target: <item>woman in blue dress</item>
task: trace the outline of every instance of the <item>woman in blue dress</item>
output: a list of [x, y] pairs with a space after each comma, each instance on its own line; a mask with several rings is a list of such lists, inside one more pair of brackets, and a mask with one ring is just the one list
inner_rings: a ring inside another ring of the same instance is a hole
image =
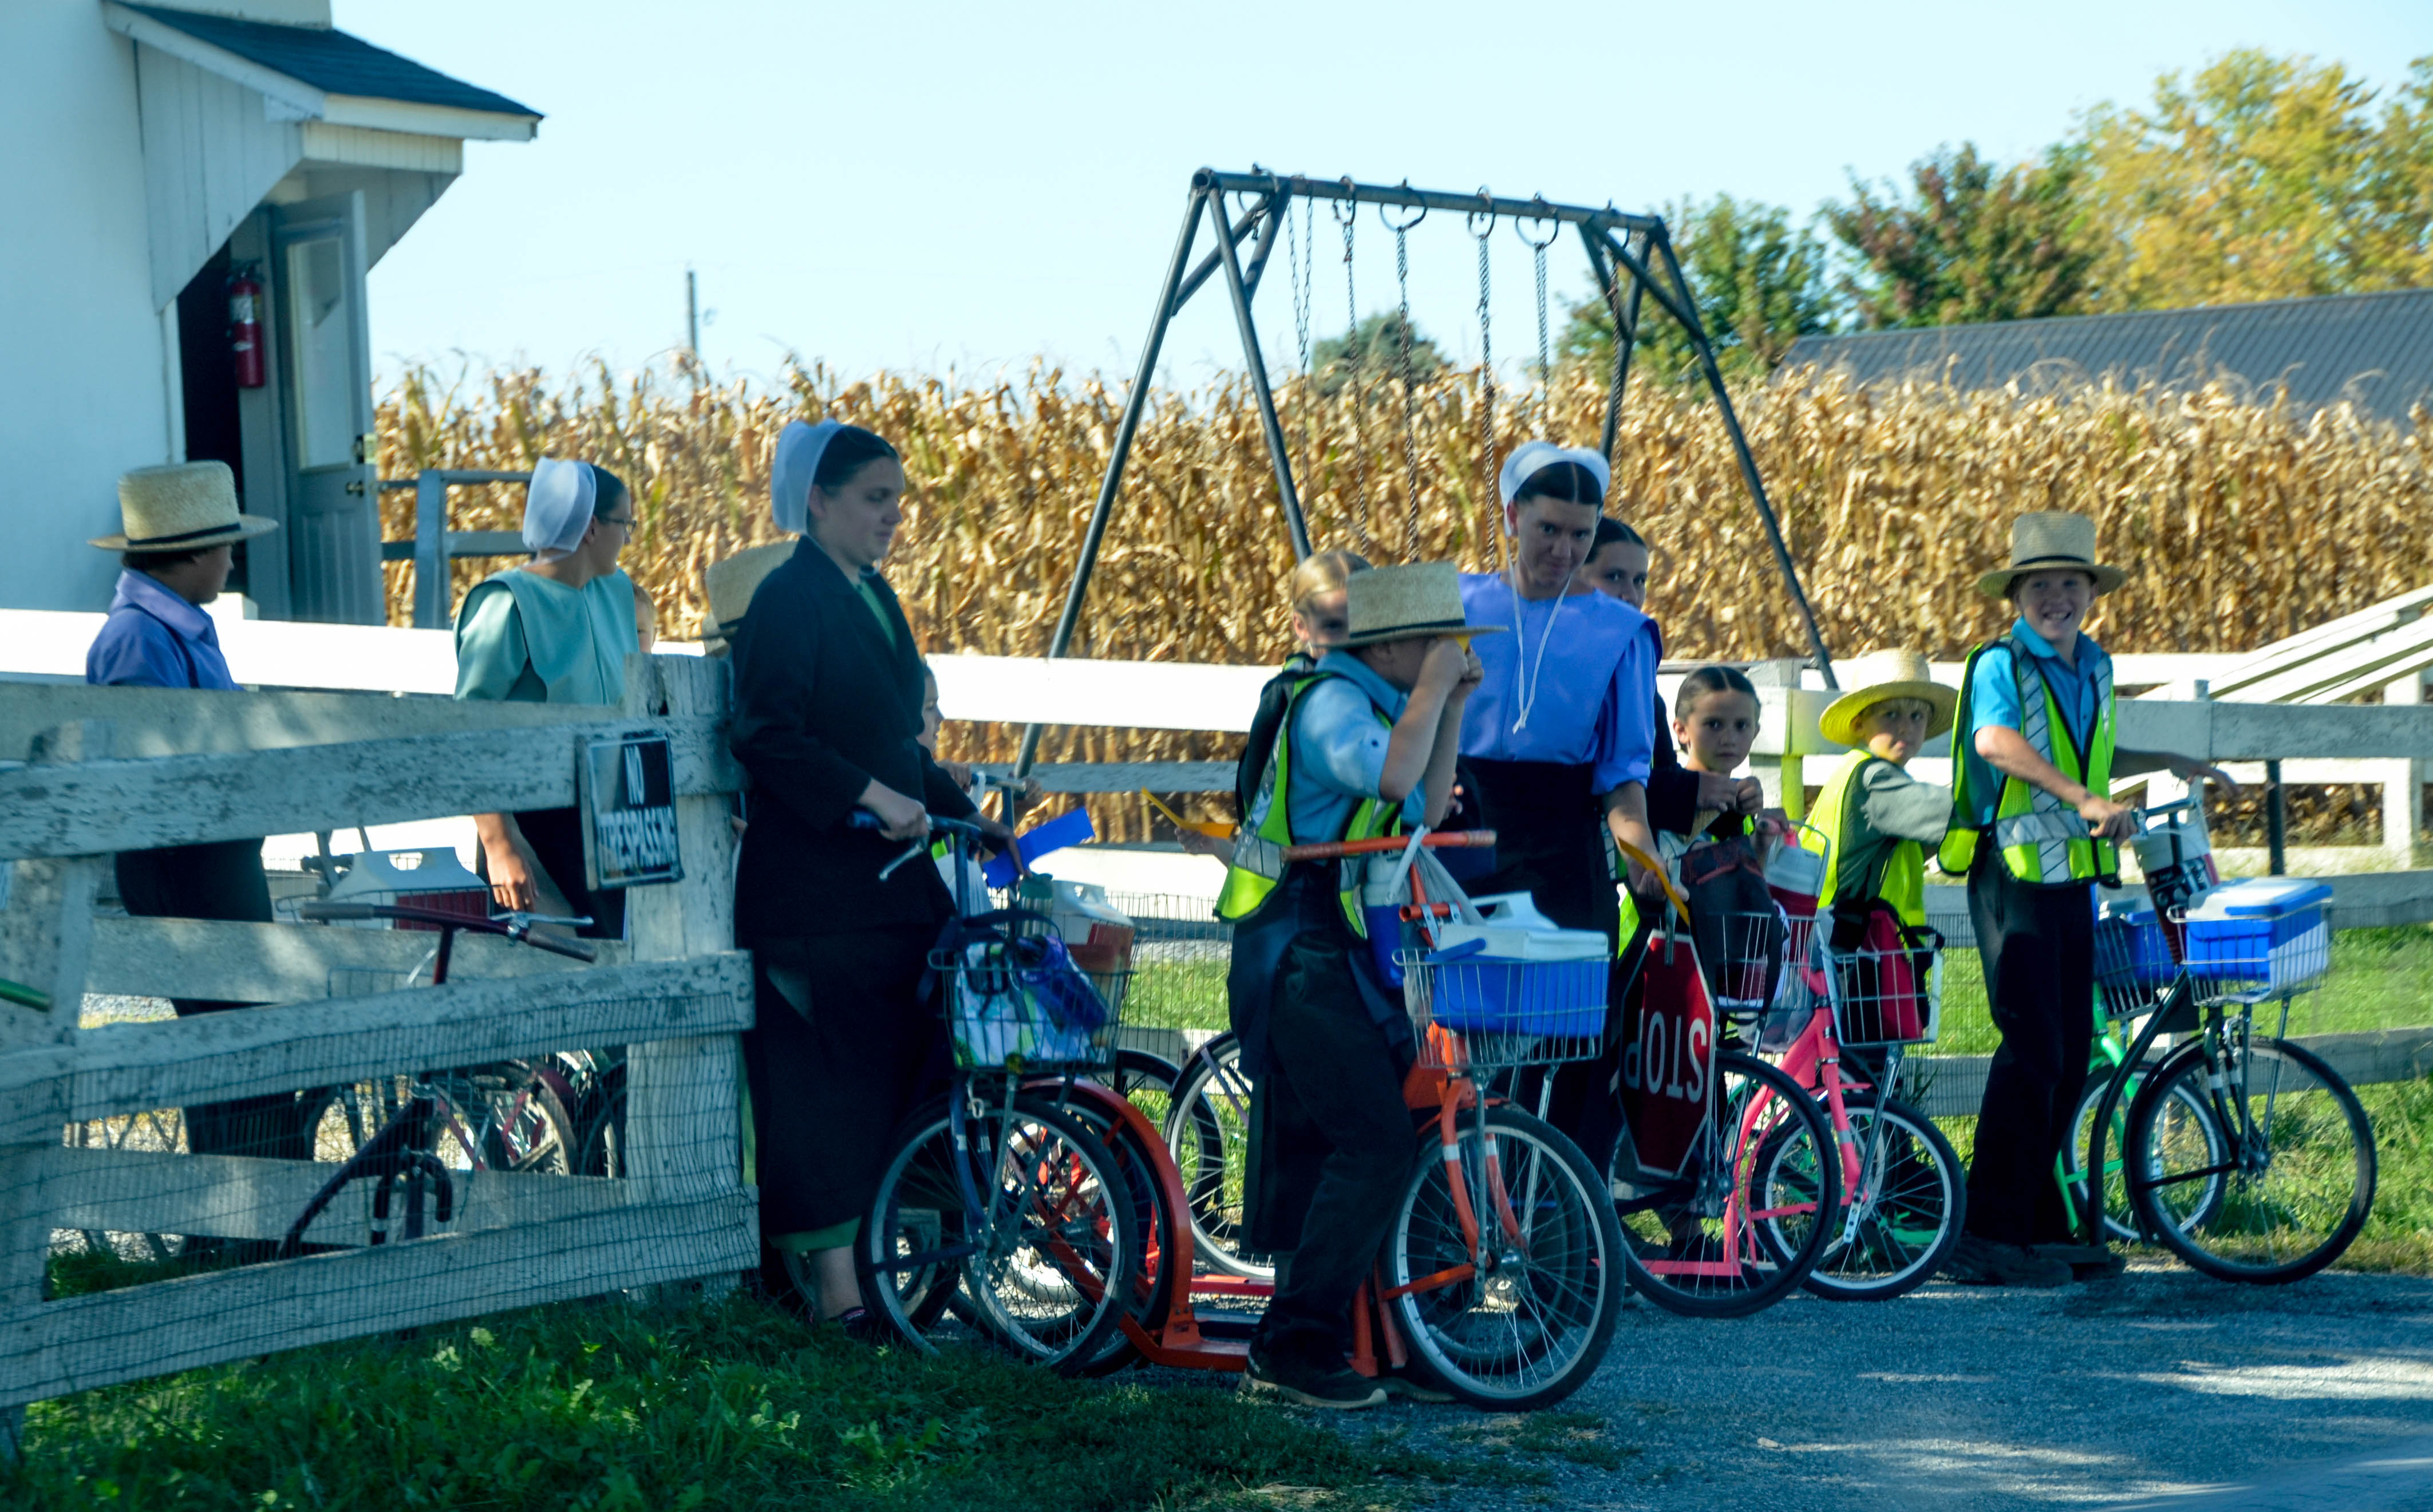
[[[1645, 792], [1656, 741], [1656, 679], [1662, 648], [1655, 622], [1633, 604], [1599, 592], [1576, 592], [1576, 576], [1591, 552], [1611, 472], [1603, 455], [1532, 440], [1514, 451], [1500, 474], [1510, 563], [1503, 572], [1463, 574], [1461, 591], [1469, 622], [1512, 630], [1473, 642], [1485, 675], [1465, 709], [1460, 749], [1480, 798], [1483, 824], [1497, 833], [1497, 872], [1467, 888], [1474, 895], [1527, 892], [1547, 918], [1564, 928], [1599, 931], [1615, 943], [1619, 912], [1605, 835], [1653, 855]], [[1621, 1119], [1603, 1061], [1559, 1071], [1547, 1113], [1603, 1170], [1620, 1138]]]

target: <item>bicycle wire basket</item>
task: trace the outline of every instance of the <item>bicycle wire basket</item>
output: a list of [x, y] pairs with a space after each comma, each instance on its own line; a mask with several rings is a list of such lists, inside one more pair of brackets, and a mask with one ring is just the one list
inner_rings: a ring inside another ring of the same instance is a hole
[[1593, 1059], [1603, 1050], [1611, 962], [1604, 958], [1549, 960], [1510, 960], [1404, 949], [1394, 955], [1403, 976], [1405, 1005], [1417, 1041], [1420, 1066], [1455, 1071], [1551, 1064]]
[[1708, 913], [1692, 918], [1690, 931], [1716, 1015], [1763, 1053], [1785, 1050], [1808, 1025], [1823, 984], [1812, 949], [1815, 920], [1777, 907], [1770, 910]]
[[2198, 1003], [2244, 1006], [2294, 996], [2319, 989], [2331, 965], [2331, 930], [2319, 904], [2280, 918], [2218, 921], [2189, 915], [2181, 921], [2186, 932], [2186, 967]]
[[1931, 1043], [1939, 1035], [1943, 960], [1941, 950], [1926, 946], [1882, 949], [1834, 950], [1828, 944], [1819, 952], [1838, 1044], [1845, 1048], [1878, 1048]]
[[930, 952], [928, 963], [937, 982], [956, 1065], [961, 1070], [1102, 1070], [1115, 1063], [1121, 1011], [1133, 973], [1131, 969], [1085, 972], [1076, 965], [1053, 932], [1029, 930], [979, 935], [956, 947]]
[[2094, 976], [2106, 1018], [2117, 1021], [2139, 1017], [2154, 1011], [2169, 994], [2180, 969], [2172, 938], [2153, 909], [2107, 906], [2094, 926]]

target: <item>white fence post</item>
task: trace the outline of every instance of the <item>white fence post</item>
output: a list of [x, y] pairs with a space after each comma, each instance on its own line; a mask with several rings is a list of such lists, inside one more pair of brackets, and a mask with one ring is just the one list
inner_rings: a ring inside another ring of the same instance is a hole
[[[0, 1003], [0, 1050], [24, 1050], [45, 1045], [72, 1045], [77, 1038], [92, 933], [92, 914], [100, 868], [109, 858], [90, 856], [9, 862], [16, 869], [8, 908], [0, 916], [0, 975], [48, 994], [47, 1011]], [[43, 1144], [0, 1145], [0, 1313], [42, 1302], [45, 1283], [52, 1228], [33, 1171], [48, 1147], [56, 1144], [67, 1112], [63, 1105]], [[89, 721], [66, 724], [35, 737], [26, 755], [30, 766], [107, 758], [113, 732], [108, 722]], [[0, 1450], [13, 1456], [22, 1453], [24, 1406], [0, 1406]], [[54, 1080], [48, 1095], [64, 1105], [65, 1084]]]
[[[2382, 792], [2383, 843], [2392, 851], [2394, 866], [2401, 869], [2411, 867], [2423, 820], [2423, 763], [2412, 759], [2398, 758], [2389, 761]], [[2418, 705], [2424, 703], [2423, 672], [2415, 671], [2388, 685], [2383, 693], [2385, 705]]]
[[[666, 1201], [733, 1190], [740, 1184], [740, 1045], [735, 1033], [673, 1038], [630, 1048], [626, 1062], [625, 1175], [654, 1200]], [[733, 948], [732, 880], [736, 841], [723, 793], [676, 799], [684, 878], [678, 883], [633, 889], [627, 895], [631, 942], [636, 960], [689, 958]], [[729, 668], [723, 660], [636, 655], [627, 663], [625, 712], [636, 718], [706, 716], [722, 722], [727, 710]]]

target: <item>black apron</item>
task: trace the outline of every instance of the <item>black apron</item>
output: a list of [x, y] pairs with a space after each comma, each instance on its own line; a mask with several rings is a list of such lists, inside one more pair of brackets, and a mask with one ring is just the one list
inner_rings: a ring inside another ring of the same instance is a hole
[[1591, 765], [1496, 760], [1472, 756], [1466, 761], [1479, 788], [1484, 824], [1496, 832], [1497, 871], [1464, 889], [1473, 896], [1527, 892], [1545, 917], [1563, 928], [1599, 931], [1614, 943], [1618, 928], [1618, 899], [1605, 844], [1601, 805]]

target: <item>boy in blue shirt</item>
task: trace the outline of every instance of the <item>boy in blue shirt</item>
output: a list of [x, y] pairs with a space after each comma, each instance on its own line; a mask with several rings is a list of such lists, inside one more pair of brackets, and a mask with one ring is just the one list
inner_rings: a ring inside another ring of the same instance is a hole
[[1348, 1368], [1352, 1304], [1378, 1252], [1421, 1148], [1401, 1089], [1416, 1050], [1400, 994], [1378, 977], [1359, 921], [1356, 865], [1281, 861], [1284, 847], [1388, 834], [1442, 818], [1451, 805], [1463, 707], [1480, 677], [1453, 566], [1438, 562], [1353, 573], [1346, 583], [1349, 633], [1293, 688], [1275, 750], [1238, 840], [1218, 911], [1238, 921], [1229, 991], [1245, 1071], [1254, 1079], [1249, 1170], [1249, 1249], [1279, 1255], [1277, 1288], [1249, 1350], [1250, 1386], [1303, 1405], [1348, 1410], [1382, 1403], [1387, 1389]]

